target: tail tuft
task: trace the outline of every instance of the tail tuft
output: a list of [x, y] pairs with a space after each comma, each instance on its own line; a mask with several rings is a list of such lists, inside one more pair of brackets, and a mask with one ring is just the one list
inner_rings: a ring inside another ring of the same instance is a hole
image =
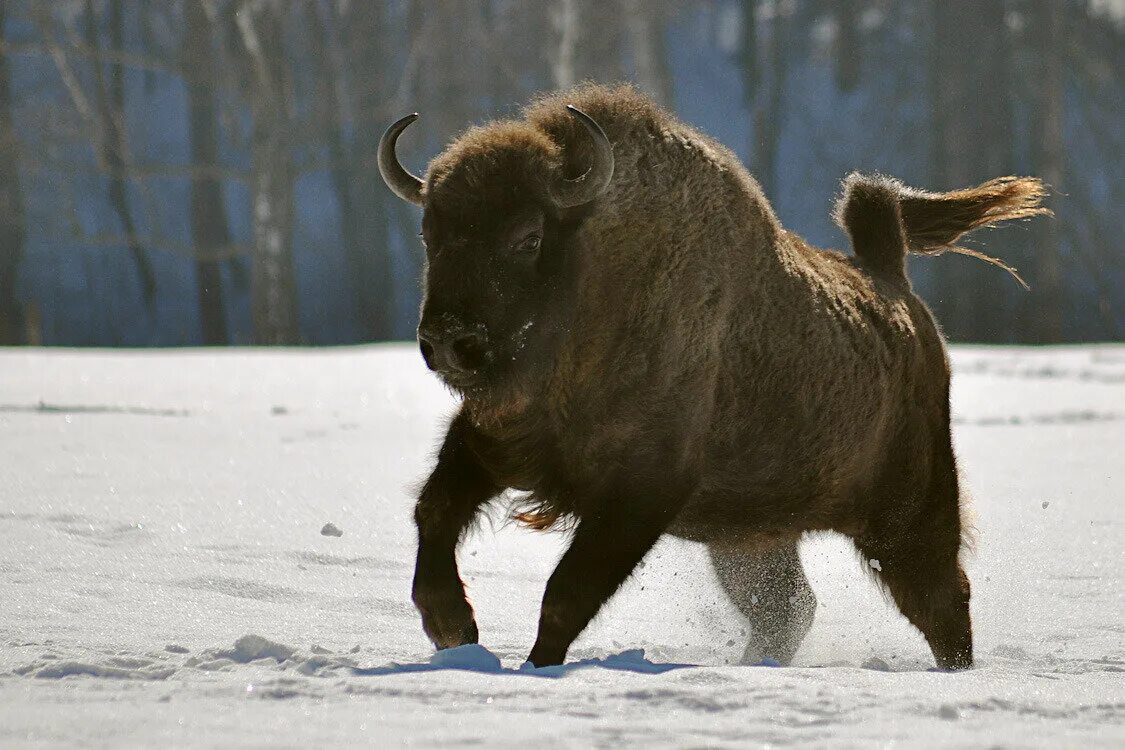
[[904, 260], [907, 244], [900, 202], [901, 196], [912, 190], [896, 179], [881, 175], [866, 175], [853, 171], [842, 181], [843, 193], [836, 205], [833, 216], [837, 224], [847, 232], [854, 251], [869, 270], [905, 276]]
[[848, 234], [857, 257], [872, 271], [905, 275], [904, 258], [906, 252], [935, 255], [949, 251], [972, 256], [1003, 268], [1010, 273], [1026, 288], [1026, 284], [1016, 271], [999, 260], [978, 251], [955, 244], [965, 233], [1003, 221], [1052, 214], [1040, 203], [1047, 193], [1040, 179], [1028, 177], [999, 177], [972, 188], [944, 193], [932, 193], [913, 189], [890, 177], [852, 173], [843, 181], [843, 195], [836, 204], [834, 219]]

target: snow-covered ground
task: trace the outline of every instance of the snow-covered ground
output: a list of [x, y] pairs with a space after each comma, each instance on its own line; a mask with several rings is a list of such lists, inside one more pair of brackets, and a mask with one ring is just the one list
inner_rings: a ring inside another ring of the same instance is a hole
[[565, 538], [516, 529], [499, 517], [462, 546], [462, 569], [477, 611], [483, 645], [433, 655], [409, 599], [414, 543], [411, 486], [424, 477], [453, 400], [423, 368], [412, 346], [394, 345], [323, 351], [84, 352], [27, 350], [0, 351], [0, 746], [288, 746], [480, 744], [534, 746], [749, 746], [803, 743], [1077, 747], [1125, 745], [1125, 346], [1012, 349], [961, 348], [954, 351], [956, 442], [976, 512], [977, 550], [969, 559], [978, 667], [966, 673], [938, 673], [922, 638], [882, 599], [845, 540], [827, 536], [809, 539], [801, 549], [820, 603], [815, 624], [792, 669], [733, 665], [743, 647], [742, 622], [723, 597], [698, 546], [665, 539], [572, 650], [570, 664], [537, 674], [518, 671], [532, 643], [541, 591]]

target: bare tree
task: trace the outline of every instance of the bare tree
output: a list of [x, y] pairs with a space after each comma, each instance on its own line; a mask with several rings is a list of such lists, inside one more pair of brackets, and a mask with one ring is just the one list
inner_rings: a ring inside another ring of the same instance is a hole
[[[196, 250], [196, 283], [202, 341], [205, 345], [225, 345], [228, 339], [219, 250], [230, 243], [220, 181], [213, 176], [193, 175], [191, 179], [191, 215], [192, 243]], [[186, 0], [182, 53], [187, 90], [189, 129], [192, 165], [215, 165], [218, 161], [217, 115], [215, 97], [218, 80], [215, 69], [212, 20], [208, 15], [205, 0]]]
[[516, 21], [516, 12], [521, 6], [508, 3], [500, 4], [491, 0], [485, 0], [481, 6], [483, 28], [489, 41], [486, 51], [487, 59], [487, 83], [493, 111], [500, 115], [514, 109], [521, 97], [520, 84], [521, 66], [515, 59], [514, 46], [507, 42], [523, 30], [514, 25]]
[[766, 86], [756, 93], [752, 111], [754, 144], [750, 151], [753, 155], [753, 171], [768, 198], [778, 200], [777, 152], [779, 148], [785, 111], [784, 87], [788, 72], [787, 38], [789, 31], [786, 4], [778, 0], [772, 3], [766, 51], [768, 58], [768, 76]]
[[[1055, 0], [1034, 0], [1031, 16], [1031, 44], [1038, 69], [1035, 90], [1036, 100], [1032, 115], [1032, 143], [1033, 165], [1035, 172], [1057, 192], [1064, 192], [1063, 95], [1063, 62], [1065, 23], [1063, 16], [1063, 4]], [[1034, 339], [1043, 343], [1060, 341], [1062, 337], [1062, 270], [1060, 266], [1060, 237], [1058, 223], [1054, 221], [1036, 222], [1034, 314], [1035, 322]]]
[[488, 70], [482, 0], [427, 0], [414, 5], [415, 18], [421, 46], [418, 50], [422, 55], [421, 71], [425, 74], [416, 79], [416, 92], [425, 99], [427, 115], [440, 141], [447, 140], [482, 114], [483, 95], [490, 89], [483, 76]]
[[625, 72], [622, 62], [622, 52], [624, 37], [623, 11], [620, 0], [578, 0], [580, 34], [577, 41], [576, 60], [576, 70], [577, 80], [596, 80], [610, 82], [621, 80]]
[[[930, 77], [933, 135], [932, 188], [946, 190], [971, 186], [994, 176], [1012, 173], [1012, 140], [1008, 52], [1004, 3], [972, 0], [931, 0], [932, 42]], [[967, 259], [948, 258], [934, 268], [943, 297], [933, 301], [939, 318], [952, 339], [1001, 340], [1011, 322], [1005, 318], [1004, 289], [997, 290], [996, 284], [1002, 281], [983, 265]], [[1001, 244], [994, 240], [989, 247]]]
[[[121, 64], [110, 64], [107, 79], [98, 20], [92, 0], [85, 0], [86, 44], [94, 53], [93, 67], [95, 75], [95, 99], [96, 111], [93, 143], [98, 162], [104, 166], [108, 174], [108, 196], [126, 237], [134, 240], [129, 246], [140, 281], [143, 300], [150, 305], [154, 302], [156, 287], [155, 278], [151, 263], [144, 247], [135, 240], [138, 236], [129, 203], [128, 192], [129, 164], [125, 116], [124, 70]], [[110, 53], [120, 54], [123, 50], [124, 22], [121, 0], [109, 0]]]
[[669, 9], [662, 0], [626, 0], [622, 16], [628, 30], [635, 74], [638, 85], [661, 104], [667, 107], [673, 106], [672, 76], [669, 69], [664, 34]]
[[[1065, 133], [1067, 162], [1076, 165], [1069, 176], [1064, 163], [1065, 198], [1061, 193], [1056, 201], [1059, 213], [1058, 228], [1066, 238], [1075, 262], [1069, 269], [1062, 268], [1064, 276], [1077, 265], [1097, 292], [1095, 307], [1102, 321], [1101, 336], [1117, 341], [1125, 328], [1125, 309], [1122, 293], [1125, 288], [1125, 258], [1120, 251], [1120, 238], [1125, 235], [1125, 221], [1119, 207], [1125, 204], [1125, 134], [1120, 113], [1125, 109], [1125, 88], [1120, 85], [1125, 79], [1125, 38], [1120, 21], [1108, 6], [1089, 3], [1064, 3], [1065, 16], [1059, 41], [1063, 44], [1064, 91], [1070, 90], [1065, 101], [1072, 129]], [[1076, 335], [1073, 327], [1066, 334]]]
[[740, 43], [738, 49], [738, 62], [742, 74], [743, 90], [743, 100], [746, 107], [751, 108], [761, 80], [758, 35], [756, 12], [758, 0], [741, 0], [740, 7]]
[[267, 345], [291, 345], [299, 342], [296, 290], [292, 258], [293, 188], [292, 148], [289, 109], [291, 83], [284, 50], [283, 7], [269, 0], [243, 0], [234, 16], [249, 83], [246, 92], [253, 118], [250, 142], [251, 162], [251, 195], [253, 222], [253, 263], [251, 279], [251, 305], [255, 343]]
[[612, 81], [620, 80], [624, 73], [621, 58], [623, 22], [621, 0], [554, 0], [551, 9], [555, 40], [555, 53], [552, 66], [553, 82], [556, 87], [566, 87], [585, 80]]
[[[18, 144], [12, 116], [13, 105], [7, 48], [0, 44], [0, 346], [26, 343], [24, 318], [16, 293], [17, 276], [23, 255], [25, 236], [25, 219], [18, 164]], [[7, 12], [7, 0], [0, 0], [0, 42], [4, 31]]]
[[323, 100], [326, 114], [325, 133], [332, 165], [331, 171], [340, 209], [341, 231], [360, 340], [369, 341], [392, 337], [394, 289], [388, 246], [388, 209], [385, 192], [373, 160], [381, 130], [393, 114], [388, 110], [392, 93], [386, 7], [380, 3], [319, 4], [310, 14], [313, 46], [321, 61]]
[[552, 20], [557, 38], [557, 49], [552, 67], [553, 80], [556, 87], [562, 88], [574, 85], [578, 79], [576, 59], [577, 49], [580, 32], [578, 0], [556, 0], [552, 8]]
[[837, 86], [844, 91], [851, 91], [857, 86], [862, 62], [862, 52], [858, 29], [858, 17], [857, 0], [837, 0], [835, 5], [836, 33], [836, 61], [835, 76]]

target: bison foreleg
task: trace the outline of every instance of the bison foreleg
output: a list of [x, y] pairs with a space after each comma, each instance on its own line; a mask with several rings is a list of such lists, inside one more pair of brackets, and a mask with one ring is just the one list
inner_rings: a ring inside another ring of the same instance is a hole
[[537, 640], [527, 660], [537, 667], [562, 664], [570, 645], [629, 575], [662, 534], [674, 514], [673, 510], [656, 508], [639, 510], [624, 503], [615, 503], [598, 514], [585, 517], [579, 523], [570, 546], [561, 559], [547, 584], [543, 600]]
[[478, 641], [478, 632], [472, 608], [466, 598], [456, 559], [456, 548], [464, 532], [473, 522], [481, 506], [501, 491], [477, 460], [466, 441], [466, 434], [471, 428], [464, 416], [458, 415], [451, 424], [439, 454], [437, 465], [422, 489], [415, 511], [419, 542], [413, 585], [413, 599], [421, 615], [425, 632], [439, 650]]

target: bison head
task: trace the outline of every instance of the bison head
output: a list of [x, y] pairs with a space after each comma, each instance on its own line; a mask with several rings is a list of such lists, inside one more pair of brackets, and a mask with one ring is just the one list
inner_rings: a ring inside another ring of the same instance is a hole
[[[425, 363], [450, 386], [466, 395], [488, 392], [527, 377], [550, 362], [554, 343], [568, 325], [566, 314], [576, 276], [573, 236], [590, 204], [606, 190], [614, 170], [612, 146], [596, 121], [570, 106], [580, 144], [569, 153], [543, 132], [524, 122], [495, 123], [467, 131], [431, 163], [425, 182], [407, 171], [398, 161], [394, 147], [401, 132], [418, 117], [415, 113], [390, 126], [379, 144], [378, 163], [385, 182], [401, 199], [423, 206], [422, 235], [426, 248], [423, 307], [417, 336]], [[576, 178], [568, 175], [576, 161], [586, 168]]]

